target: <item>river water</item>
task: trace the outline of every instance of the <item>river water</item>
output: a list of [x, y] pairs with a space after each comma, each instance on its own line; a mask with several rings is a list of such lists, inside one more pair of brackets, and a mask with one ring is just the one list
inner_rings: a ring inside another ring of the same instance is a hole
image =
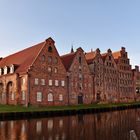
[[44, 118], [36, 119], [18, 120], [6, 121], [0, 121], [0, 140], [130, 140], [130, 130], [134, 130], [138, 138], [140, 139], [140, 109], [133, 109], [129, 110], [117, 111], [101, 113], [93, 114], [77, 115], [73, 116], [57, 117]]

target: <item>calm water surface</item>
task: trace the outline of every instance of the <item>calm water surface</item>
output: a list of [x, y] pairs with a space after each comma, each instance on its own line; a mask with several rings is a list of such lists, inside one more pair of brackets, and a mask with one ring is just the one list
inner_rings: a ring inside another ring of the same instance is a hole
[[38, 119], [23, 120], [11, 121], [0, 121], [0, 140], [129, 140], [130, 134], [129, 135], [130, 130], [134, 129], [136, 133], [139, 139], [140, 139], [140, 109], [135, 109], [131, 110], [117, 111], [111, 112], [94, 114], [80, 115], [73, 116], [59, 117], [44, 118]]

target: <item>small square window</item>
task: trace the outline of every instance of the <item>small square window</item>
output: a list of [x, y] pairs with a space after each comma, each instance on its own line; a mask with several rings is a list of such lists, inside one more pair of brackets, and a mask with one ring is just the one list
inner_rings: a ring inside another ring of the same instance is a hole
[[42, 92], [37, 92], [37, 102], [41, 102], [42, 100]]
[[39, 79], [37, 78], [35, 78], [35, 85], [38, 85], [39, 83]]
[[53, 84], [52, 80], [49, 80], [49, 86], [52, 86]]
[[55, 80], [55, 86], [59, 86], [59, 81], [57, 80]]

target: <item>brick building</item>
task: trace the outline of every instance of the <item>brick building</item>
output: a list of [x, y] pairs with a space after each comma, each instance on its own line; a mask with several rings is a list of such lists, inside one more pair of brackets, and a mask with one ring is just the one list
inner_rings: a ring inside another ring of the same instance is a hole
[[47, 39], [47, 40], [43, 42], [31, 47], [24, 50], [11, 55], [0, 60], [0, 66], [0, 100], [1, 104], [19, 104], [26, 105], [27, 107], [28, 104], [35, 105], [66, 105], [67, 103], [67, 95], [66, 74], [67, 74], [64, 66], [56, 49], [54, 44], [55, 42], [50, 38]]
[[90, 104], [96, 102], [127, 102], [136, 100], [140, 100], [140, 72], [138, 66], [132, 70], [127, 53], [123, 46], [120, 51], [116, 52], [112, 52], [109, 48], [107, 52], [102, 54], [99, 49], [84, 54], [83, 48], [79, 48], [74, 52], [72, 48], [71, 53], [61, 56], [60, 57], [55, 45], [55, 41], [51, 38], [45, 39], [45, 41], [4, 58], [0, 58], [0, 104], [18, 104], [28, 106], [29, 104], [34, 105], [46, 106], [51, 105], [57, 105], [86, 104]]
[[85, 57], [84, 52], [82, 49], [83, 48], [78, 48], [76, 52], [74, 52], [72, 51], [71, 53], [61, 56], [62, 61], [67, 71], [67, 81], [68, 89], [67, 94], [68, 92], [68, 98], [69, 104], [79, 104], [83, 103], [85, 104], [89, 104], [93, 102], [93, 78], [91, 74]]

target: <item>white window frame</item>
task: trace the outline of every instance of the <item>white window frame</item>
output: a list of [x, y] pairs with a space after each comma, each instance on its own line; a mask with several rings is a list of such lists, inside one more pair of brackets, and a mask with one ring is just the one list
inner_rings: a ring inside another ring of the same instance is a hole
[[61, 86], [64, 87], [65, 87], [65, 80], [62, 80], [61, 82]]
[[25, 101], [26, 97], [25, 91], [22, 91], [22, 101]]
[[55, 67], [54, 69], [54, 73], [58, 73], [58, 68]]
[[54, 94], [50, 93], [48, 95], [48, 102], [53, 102], [53, 95]]
[[11, 96], [11, 100], [15, 100], [15, 95], [12, 91]]
[[41, 85], [45, 85], [45, 79], [41, 79]]
[[63, 101], [63, 95], [61, 94], [59, 94], [59, 101]]
[[42, 98], [43, 100], [42, 96], [42, 92], [37, 92], [37, 102], [42, 102]]
[[2, 75], [2, 68], [0, 68], [0, 75]]
[[38, 85], [39, 85], [39, 79], [37, 78], [36, 77], [34, 82], [36, 82], [33, 84]]
[[14, 73], [14, 65], [11, 65], [10, 68], [10, 73]]
[[6, 65], [4, 68], [4, 75], [8, 73], [8, 67]]
[[55, 86], [59, 86], [59, 80], [55, 80]]
[[49, 79], [49, 86], [53, 86], [53, 82], [52, 79]]

